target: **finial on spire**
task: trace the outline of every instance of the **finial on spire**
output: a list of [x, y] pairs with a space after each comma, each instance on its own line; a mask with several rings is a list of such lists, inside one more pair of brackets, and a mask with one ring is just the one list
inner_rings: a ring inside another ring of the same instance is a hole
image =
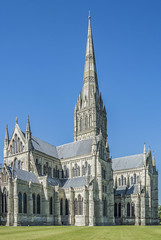
[[26, 135], [29, 140], [31, 137], [31, 132], [30, 125], [29, 116], [28, 114], [27, 119], [26, 131]]
[[18, 117], [16, 115], [16, 124], [18, 124]]
[[144, 141], [144, 154], [146, 154], [146, 143]]
[[154, 150], [153, 152], [152, 161], [152, 165], [155, 166], [155, 159]]
[[5, 140], [8, 141], [9, 140], [8, 127], [8, 125], [6, 125]]

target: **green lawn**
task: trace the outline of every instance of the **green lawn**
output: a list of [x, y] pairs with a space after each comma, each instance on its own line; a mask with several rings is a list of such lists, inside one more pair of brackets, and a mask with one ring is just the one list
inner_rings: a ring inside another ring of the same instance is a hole
[[108, 239], [111, 240], [147, 240], [151, 239], [152, 240], [161, 240], [161, 226], [117, 226], [95, 227], [77, 227], [71, 226], [67, 227], [63, 226], [38, 226], [36, 227], [0, 227], [0, 240], [24, 240], [41, 239], [45, 239], [52, 240], [50, 239], [59, 240], [89, 240], [87, 239], [96, 240]]

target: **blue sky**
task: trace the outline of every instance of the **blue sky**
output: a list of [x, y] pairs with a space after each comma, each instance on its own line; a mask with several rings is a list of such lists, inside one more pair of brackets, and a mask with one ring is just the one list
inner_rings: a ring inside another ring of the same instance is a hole
[[[144, 142], [155, 151], [157, 168], [159, 172], [159, 185], [161, 189], [161, 13], [161, 1], [135, 0], [96, 1], [82, 0], [78, 1], [64, 0], [55, 1], [51, 0], [46, 1], [36, 0], [19, 0], [9, 1], [0, 1], [0, 159], [3, 160], [3, 143], [6, 123], [8, 123], [11, 137], [17, 115], [20, 127], [25, 130], [28, 113], [30, 117], [31, 127], [33, 135], [55, 145], [59, 145], [73, 140], [73, 119], [74, 107], [79, 92], [82, 88], [89, 9], [91, 13], [91, 17], [96, 59], [99, 87], [107, 110], [109, 143], [112, 157], [116, 157], [140, 153], [142, 152]], [[161, 190], [159, 194], [161, 204]]]

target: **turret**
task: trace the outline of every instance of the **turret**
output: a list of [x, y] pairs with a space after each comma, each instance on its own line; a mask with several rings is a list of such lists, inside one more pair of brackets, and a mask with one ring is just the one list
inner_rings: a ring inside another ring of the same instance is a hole
[[155, 161], [155, 156], [153, 151], [152, 161], [152, 165], [155, 167], [156, 166]]
[[30, 127], [29, 114], [27, 117], [27, 122], [25, 136], [26, 140], [29, 140], [27, 141], [31, 140], [31, 131]]
[[8, 152], [9, 140], [8, 126], [7, 124], [6, 127], [5, 135], [4, 144], [4, 158], [8, 156]]

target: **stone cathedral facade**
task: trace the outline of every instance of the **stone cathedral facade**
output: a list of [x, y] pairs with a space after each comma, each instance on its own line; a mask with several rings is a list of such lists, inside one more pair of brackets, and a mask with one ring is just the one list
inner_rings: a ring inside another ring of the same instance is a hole
[[127, 224], [145, 225], [150, 224], [158, 224], [158, 173], [156, 169], [154, 154], [152, 157], [150, 148], [147, 153], [145, 145], [142, 154], [135, 155], [111, 160], [108, 142], [107, 127], [107, 117], [106, 110], [99, 90], [96, 69], [94, 50], [91, 27], [90, 16], [89, 20], [86, 52], [82, 94], [80, 92], [74, 111], [74, 141], [57, 147], [39, 139], [33, 136], [31, 132], [30, 123], [28, 117], [25, 133], [21, 130], [16, 119], [15, 127], [10, 138], [6, 127], [4, 145], [4, 162], [0, 174], [0, 225], [16, 226], [21, 225], [72, 225], [85, 226], [104, 225]]

